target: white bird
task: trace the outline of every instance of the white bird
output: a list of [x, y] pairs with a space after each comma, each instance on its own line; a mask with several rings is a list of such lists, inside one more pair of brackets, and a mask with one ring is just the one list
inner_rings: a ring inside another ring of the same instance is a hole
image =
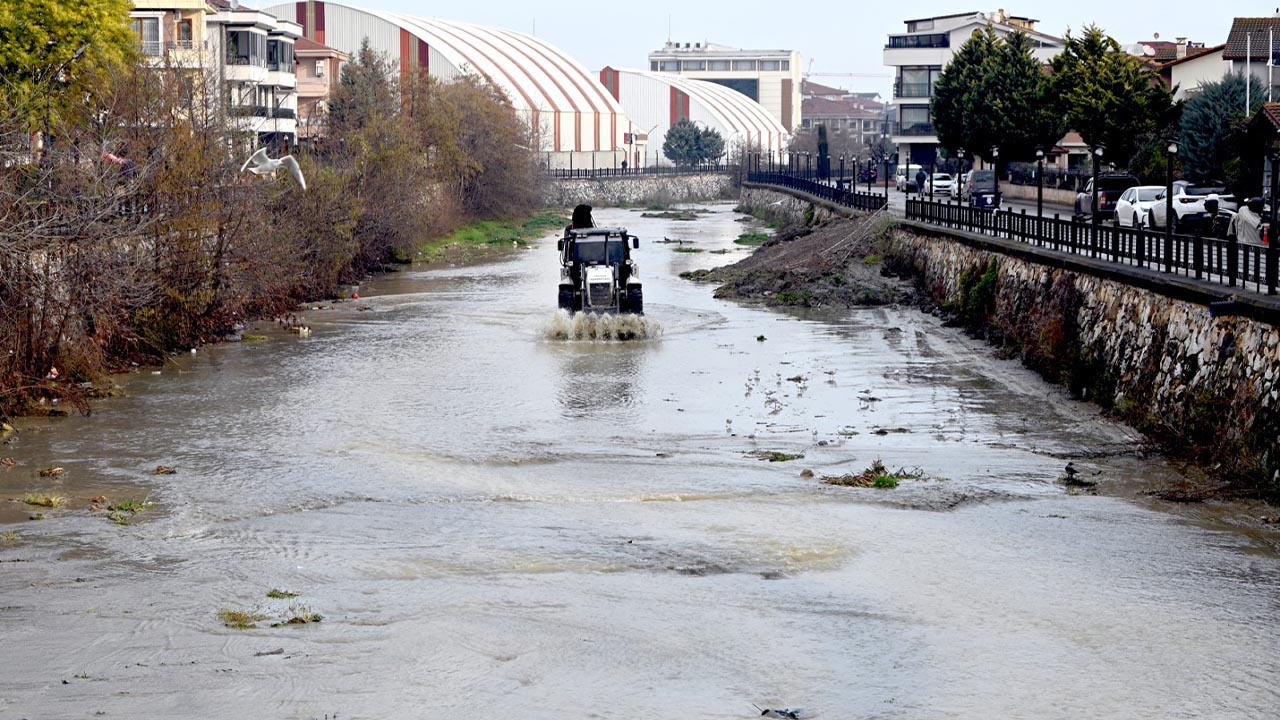
[[274, 159], [268, 158], [266, 148], [259, 148], [241, 167], [240, 172], [248, 171], [256, 175], [264, 175], [273, 174], [283, 167], [290, 173], [304, 191], [306, 190], [306, 183], [296, 159], [289, 155]]

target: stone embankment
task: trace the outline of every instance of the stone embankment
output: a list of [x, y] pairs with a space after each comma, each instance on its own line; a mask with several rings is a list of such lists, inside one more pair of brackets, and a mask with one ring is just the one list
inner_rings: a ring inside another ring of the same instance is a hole
[[[1213, 478], [1231, 483], [1226, 492], [1280, 498], [1280, 301], [1251, 293], [1241, 293], [1212, 313], [1209, 303], [1223, 301], [1228, 288], [1075, 256], [1066, 256], [1012, 242], [903, 222], [877, 244], [889, 270], [916, 283], [920, 299], [1053, 381], [1067, 385], [1075, 395], [1109, 408], [1171, 454], [1198, 461]], [[778, 191], [750, 187], [743, 192], [743, 204], [803, 218], [812, 202]]]
[[544, 205], [551, 207], [573, 207], [581, 202], [599, 206], [638, 205], [652, 203], [666, 204], [731, 199], [736, 197], [735, 176], [729, 173], [705, 173], [682, 175], [632, 175], [620, 177], [581, 178], [546, 181], [544, 193]]

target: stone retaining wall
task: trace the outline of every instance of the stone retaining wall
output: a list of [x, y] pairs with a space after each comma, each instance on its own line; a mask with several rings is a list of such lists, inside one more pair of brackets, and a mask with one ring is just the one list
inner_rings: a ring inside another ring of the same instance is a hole
[[[1193, 458], [1242, 489], [1280, 498], [1280, 301], [1250, 292], [1231, 296], [1235, 303], [1213, 314], [1208, 303], [1223, 300], [1230, 288], [1075, 256], [1069, 256], [1013, 242], [904, 222], [885, 256], [892, 267], [910, 278], [949, 314], [1051, 380], [1068, 385], [1075, 394], [1109, 408], [1170, 451]], [[774, 208], [797, 217], [810, 202], [776, 190], [744, 189], [743, 204]]]
[[734, 176], [727, 172], [683, 175], [641, 175], [584, 179], [549, 180], [544, 187], [544, 204], [554, 207], [570, 207], [582, 203], [600, 206], [640, 205], [650, 203], [676, 203], [731, 199], [735, 197]]

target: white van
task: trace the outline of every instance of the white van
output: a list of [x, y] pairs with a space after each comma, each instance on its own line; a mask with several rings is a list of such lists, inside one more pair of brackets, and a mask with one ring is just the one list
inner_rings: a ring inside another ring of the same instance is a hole
[[915, 186], [917, 173], [922, 170], [922, 166], [915, 164], [900, 165], [897, 166], [896, 177], [896, 187], [899, 192], [917, 192]]

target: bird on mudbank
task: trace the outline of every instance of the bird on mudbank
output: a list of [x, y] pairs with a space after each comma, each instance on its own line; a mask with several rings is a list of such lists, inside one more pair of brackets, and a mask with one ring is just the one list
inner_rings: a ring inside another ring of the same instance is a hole
[[1075, 478], [1079, 471], [1075, 468], [1073, 462], [1069, 461], [1064, 470], [1065, 475], [1069, 480]]

